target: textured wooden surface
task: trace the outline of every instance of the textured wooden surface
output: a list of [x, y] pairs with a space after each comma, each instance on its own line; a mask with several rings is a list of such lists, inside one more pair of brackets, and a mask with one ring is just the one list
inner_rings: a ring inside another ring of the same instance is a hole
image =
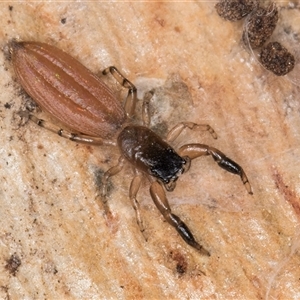
[[[98, 195], [101, 174], [116, 163], [119, 154], [117, 149], [94, 147], [72, 143], [29, 123], [24, 125], [18, 114], [28, 101], [15, 81], [13, 69], [4, 52], [0, 53], [1, 67], [0, 123], [1, 129], [0, 170], [1, 179], [0, 194], [1, 207], [0, 212], [0, 299], [7, 299], [227, 299], [298, 299], [300, 294], [300, 255], [299, 249], [300, 203], [299, 196], [300, 118], [299, 73], [295, 72], [287, 77], [277, 77], [262, 68], [253, 55], [244, 49], [241, 41], [243, 22], [230, 23], [223, 20], [215, 13], [214, 2], [190, 2], [177, 3], [146, 2], [106, 3], [81, 2], [71, 3], [2, 3], [0, 10], [1, 23], [0, 38], [2, 48], [13, 38], [47, 42], [66, 50], [96, 73], [110, 65], [116, 65], [138, 88], [140, 97], [147, 89], [156, 88], [152, 104], [152, 126], [162, 135], [179, 121], [184, 120], [210, 124], [217, 131], [218, 139], [214, 141], [207, 133], [193, 133], [186, 131], [174, 146], [189, 142], [202, 142], [218, 148], [243, 166], [253, 187], [254, 195], [249, 196], [238, 178], [217, 167], [211, 158], [201, 158], [194, 161], [189, 172], [180, 178], [176, 190], [168, 195], [172, 208], [189, 226], [196, 237], [212, 254], [210, 258], [202, 256], [182, 241], [175, 231], [165, 222], [151, 201], [146, 181], [139, 194], [148, 242], [140, 234], [128, 196], [128, 189], [132, 175], [131, 169], [113, 178], [109, 200], [112, 216], [106, 219]], [[291, 42], [299, 42], [299, 3], [295, 1], [280, 2], [280, 20], [276, 38], [287, 41], [291, 51], [300, 51]], [[119, 95], [120, 90], [117, 84], [108, 80]]]

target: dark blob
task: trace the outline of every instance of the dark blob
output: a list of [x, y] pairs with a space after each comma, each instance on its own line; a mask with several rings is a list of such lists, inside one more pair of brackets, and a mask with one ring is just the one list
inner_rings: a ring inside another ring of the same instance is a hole
[[217, 3], [215, 7], [218, 14], [223, 18], [230, 21], [237, 21], [243, 18], [251, 12], [257, 6], [258, 2], [257, 0], [222, 0]]
[[295, 59], [293, 55], [284, 47], [279, 43], [277, 42], [271, 42], [262, 48], [260, 55], [260, 60], [263, 66], [278, 76], [282, 76], [287, 74], [288, 73], [293, 70], [295, 63]]
[[6, 262], [5, 269], [9, 271], [9, 273], [13, 275], [14, 276], [16, 276], [16, 274], [21, 264], [21, 260], [17, 254], [15, 253], [11, 255], [9, 259], [6, 260]]
[[275, 5], [271, 5], [267, 8], [259, 7], [252, 13], [247, 21], [243, 35], [243, 40], [246, 46], [249, 44], [252, 49], [262, 47], [265, 42], [270, 38], [275, 29], [276, 25], [278, 21], [278, 10]]

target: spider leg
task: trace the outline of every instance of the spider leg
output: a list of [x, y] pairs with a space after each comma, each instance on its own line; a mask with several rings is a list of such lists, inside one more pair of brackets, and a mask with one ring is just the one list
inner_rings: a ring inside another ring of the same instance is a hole
[[150, 191], [151, 196], [155, 204], [158, 209], [162, 214], [167, 222], [174, 227], [186, 243], [198, 250], [202, 255], [210, 256], [210, 253], [202, 246], [196, 241], [193, 235], [187, 226], [177, 215], [173, 214], [169, 205], [168, 200], [165, 194], [165, 191], [162, 185], [157, 181], [156, 181], [151, 184]]
[[178, 151], [179, 155], [188, 157], [192, 159], [205, 155], [211, 155], [218, 165], [225, 170], [234, 174], [239, 175], [244, 185], [249, 194], [253, 194], [252, 188], [246, 175], [242, 167], [232, 160], [219, 150], [215, 148], [202, 144], [188, 144], [181, 147]]

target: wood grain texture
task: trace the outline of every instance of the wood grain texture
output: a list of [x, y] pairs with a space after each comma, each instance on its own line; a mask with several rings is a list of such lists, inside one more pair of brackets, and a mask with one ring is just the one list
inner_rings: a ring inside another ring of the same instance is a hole
[[[222, 20], [216, 13], [213, 2], [191, 2], [177, 3], [152, 2], [100, 3], [89, 2], [59, 3], [4, 3], [0, 9], [1, 24], [0, 33], [1, 46], [5, 47], [12, 38], [50, 43], [70, 53], [96, 74], [109, 65], [115, 65], [137, 86], [140, 98], [148, 89], [155, 88], [155, 95], [151, 102], [152, 126], [162, 136], [174, 125], [183, 120], [210, 124], [218, 134], [218, 139], [214, 141], [208, 133], [187, 131], [173, 144], [175, 148], [187, 142], [198, 142], [208, 144], [221, 150], [243, 167], [253, 187], [254, 196], [248, 195], [238, 177], [227, 173], [208, 158], [195, 159], [189, 172], [181, 177], [174, 192], [167, 194], [174, 212], [184, 220], [196, 237], [211, 253], [211, 257], [203, 257], [183, 242], [174, 229], [167, 224], [151, 202], [148, 182], [144, 183], [139, 194], [148, 242], [140, 234], [128, 196], [128, 189], [133, 174], [130, 169], [112, 179], [109, 200], [112, 215], [104, 217], [103, 208], [98, 196], [101, 177], [104, 171], [115, 164], [119, 155], [118, 150], [107, 147], [94, 147], [72, 143], [21, 119], [18, 113], [30, 104], [16, 82], [13, 68], [4, 52], [0, 53], [1, 67], [0, 123], [1, 129], [0, 170], [1, 179], [0, 196], [0, 260], [0, 299], [100, 299], [297, 299], [300, 293], [299, 248], [300, 202], [299, 198], [300, 114], [299, 78], [297, 74], [288, 74], [294, 83], [283, 77], [277, 77], [261, 67], [251, 52], [246, 51], [241, 41], [243, 21], [232, 23]], [[280, 2], [280, 21], [276, 37], [282, 42], [297, 39], [299, 4], [294, 1]], [[108, 77], [108, 82], [123, 99], [127, 93]], [[48, 118], [43, 112], [39, 117]]]

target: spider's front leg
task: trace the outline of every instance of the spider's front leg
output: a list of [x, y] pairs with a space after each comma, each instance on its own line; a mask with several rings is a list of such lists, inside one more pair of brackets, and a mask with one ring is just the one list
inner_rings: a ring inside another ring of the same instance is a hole
[[181, 147], [178, 151], [179, 155], [188, 157], [192, 159], [205, 155], [211, 155], [221, 168], [225, 169], [225, 170], [234, 174], [239, 175], [245, 187], [249, 194], [253, 194], [251, 186], [247, 177], [242, 167], [232, 160], [219, 150], [215, 148], [202, 144], [188, 144]]
[[191, 232], [187, 226], [177, 215], [173, 214], [169, 205], [163, 186], [157, 181], [156, 181], [151, 184], [150, 191], [151, 196], [156, 206], [170, 225], [174, 226], [177, 231], [184, 240], [188, 244], [198, 250], [201, 254], [205, 255], [210, 256], [210, 254], [204, 247], [197, 243], [194, 237]]

